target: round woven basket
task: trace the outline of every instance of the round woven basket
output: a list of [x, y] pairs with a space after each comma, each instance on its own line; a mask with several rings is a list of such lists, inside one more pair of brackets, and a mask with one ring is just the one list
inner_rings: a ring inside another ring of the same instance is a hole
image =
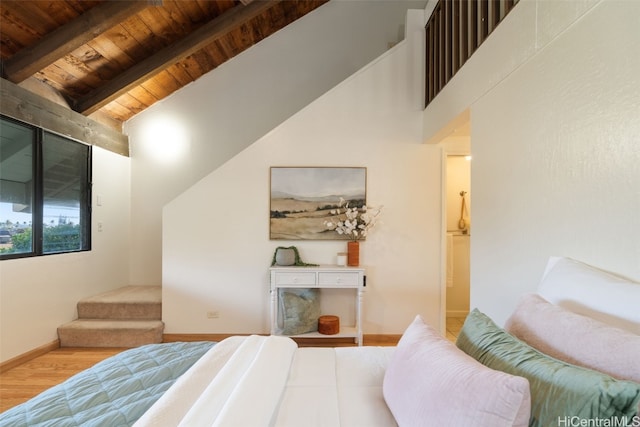
[[318, 332], [322, 334], [329, 335], [339, 334], [340, 326], [339, 317], [334, 315], [324, 315], [319, 317], [318, 322]]

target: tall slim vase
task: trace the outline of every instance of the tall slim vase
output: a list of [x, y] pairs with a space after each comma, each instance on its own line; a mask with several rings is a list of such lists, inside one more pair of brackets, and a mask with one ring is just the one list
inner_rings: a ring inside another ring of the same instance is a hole
[[355, 267], [359, 266], [359, 241], [349, 241], [347, 248], [348, 249], [347, 254], [347, 265], [350, 266]]

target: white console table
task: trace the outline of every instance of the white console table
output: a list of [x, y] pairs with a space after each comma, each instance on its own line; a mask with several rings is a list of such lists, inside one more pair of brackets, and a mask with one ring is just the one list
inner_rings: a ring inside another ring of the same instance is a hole
[[363, 341], [361, 318], [361, 312], [364, 287], [366, 286], [365, 269], [356, 267], [346, 267], [327, 265], [315, 267], [270, 267], [271, 318], [271, 334], [275, 336], [278, 332], [279, 307], [278, 298], [280, 288], [354, 289], [355, 303], [355, 325], [341, 325], [339, 334], [327, 335], [316, 332], [294, 335], [294, 337], [317, 338], [354, 338], [355, 343], [361, 346]]

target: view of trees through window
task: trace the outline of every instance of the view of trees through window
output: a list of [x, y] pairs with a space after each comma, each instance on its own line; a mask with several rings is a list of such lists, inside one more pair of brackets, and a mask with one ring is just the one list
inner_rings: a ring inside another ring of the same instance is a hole
[[0, 124], [0, 258], [9, 258], [86, 250], [90, 249], [90, 147], [57, 135], [3, 117]]

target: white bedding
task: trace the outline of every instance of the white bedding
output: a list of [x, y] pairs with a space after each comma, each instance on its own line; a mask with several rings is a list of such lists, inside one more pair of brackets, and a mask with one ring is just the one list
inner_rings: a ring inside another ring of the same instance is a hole
[[134, 426], [243, 426], [278, 426], [282, 427], [315, 426], [397, 426], [384, 400], [382, 386], [385, 370], [395, 347], [298, 348], [294, 341], [285, 337], [230, 337], [220, 342], [207, 353], [168, 390]]
[[[236, 336], [222, 341], [216, 345], [191, 367], [138, 421], [135, 426], [173, 427], [222, 426], [255, 427], [263, 426], [292, 427], [356, 427], [397, 426], [396, 422], [383, 396], [383, 380], [397, 347], [298, 348], [294, 341], [286, 337]], [[585, 268], [579, 264], [568, 261], [560, 264], [564, 269], [550, 268], [546, 273], [541, 291], [558, 295], [563, 292], [562, 301], [571, 301], [574, 306], [584, 307], [585, 294], [594, 295], [596, 291], [583, 292], [574, 287], [588, 279], [590, 287], [603, 295], [611, 291], [610, 279], [591, 268], [584, 274]], [[600, 304], [611, 310], [621, 306], [632, 307], [629, 314], [622, 314], [622, 318], [638, 324], [636, 319], [639, 293], [637, 283], [629, 281], [623, 294], [616, 293], [615, 298], [596, 298], [591, 310], [598, 310]], [[413, 404], [422, 405], [422, 392], [408, 398], [403, 396], [399, 401], [410, 405], [398, 405], [398, 398], [389, 401], [395, 412], [400, 414]], [[453, 406], [442, 404], [437, 410], [456, 410]], [[415, 352], [410, 352], [409, 356], [418, 363]], [[424, 425], [424, 419], [420, 418], [417, 425]], [[476, 393], [467, 399], [478, 399]], [[455, 398], [464, 401], [458, 392]], [[451, 370], [445, 362], [443, 369]], [[440, 387], [436, 392], [441, 396]]]

